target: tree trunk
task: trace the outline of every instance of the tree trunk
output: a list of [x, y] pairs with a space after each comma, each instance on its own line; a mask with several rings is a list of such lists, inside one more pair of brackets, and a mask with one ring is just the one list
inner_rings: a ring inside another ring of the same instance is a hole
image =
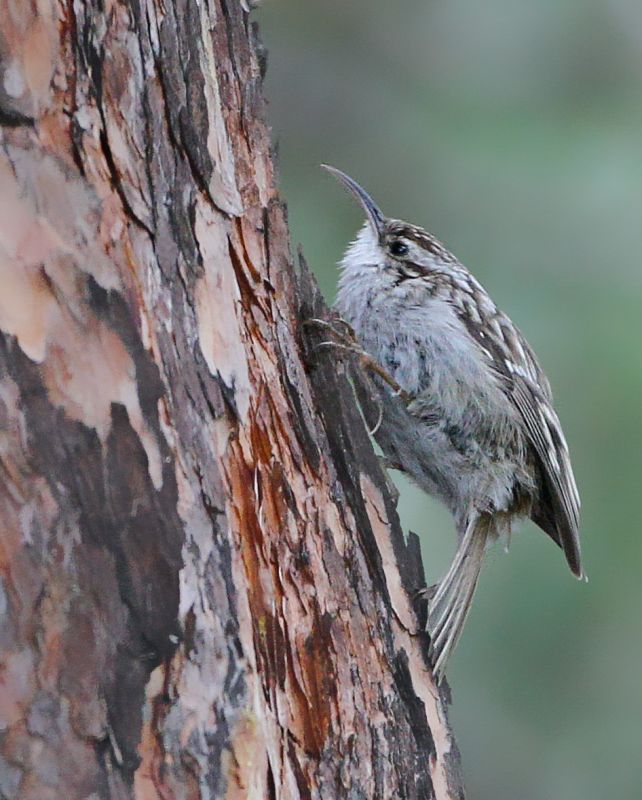
[[0, 797], [10, 800], [270, 798], [462, 798], [457, 752], [447, 722], [445, 693], [434, 686], [411, 595], [422, 579], [417, 540], [405, 540], [349, 382], [335, 357], [310, 346], [300, 321], [327, 313], [309, 271], [291, 264], [284, 207], [277, 198], [261, 89], [261, 48], [243, 5], [233, 0], [5, 0], [0, 15], [0, 582], [2, 669], [0, 695]]

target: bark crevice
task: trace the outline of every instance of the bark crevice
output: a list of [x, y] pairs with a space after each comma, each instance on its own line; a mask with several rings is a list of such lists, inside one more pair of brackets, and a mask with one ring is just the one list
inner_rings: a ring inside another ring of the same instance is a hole
[[304, 319], [329, 315], [310, 270], [291, 260], [285, 209], [277, 196], [261, 87], [266, 57], [240, 3], [59, 2], [42, 1], [0, 17], [0, 73], [11, 64], [23, 92], [0, 106], [0, 192], [6, 212], [0, 218], [0, 522], [0, 599], [4, 597], [7, 618], [0, 640], [3, 669], [3, 735], [0, 739], [0, 792], [10, 800], [115, 798], [460, 798], [459, 756], [448, 724], [446, 690], [434, 684], [411, 596], [423, 581], [417, 537], [404, 537], [345, 365], [314, 349], [315, 334], [303, 331]]

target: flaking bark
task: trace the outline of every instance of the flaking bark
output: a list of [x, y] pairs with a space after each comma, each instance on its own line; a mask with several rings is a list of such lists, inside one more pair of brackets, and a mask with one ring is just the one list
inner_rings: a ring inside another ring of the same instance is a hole
[[417, 540], [405, 539], [344, 369], [332, 354], [316, 352], [300, 321], [327, 313], [308, 268], [291, 264], [284, 208], [277, 198], [263, 105], [257, 34], [240, 2], [8, 0], [0, 17], [0, 573], [2, 684], [0, 688], [0, 798], [30, 800], [105, 798], [461, 798], [458, 757], [446, 717], [446, 699], [432, 681], [410, 594], [423, 580]]

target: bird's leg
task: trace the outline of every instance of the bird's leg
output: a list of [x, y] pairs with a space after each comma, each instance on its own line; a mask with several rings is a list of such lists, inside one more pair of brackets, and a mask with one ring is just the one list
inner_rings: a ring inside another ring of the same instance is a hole
[[316, 345], [314, 349], [329, 348], [334, 348], [356, 356], [362, 369], [366, 370], [377, 375], [392, 389], [394, 394], [407, 404], [413, 400], [412, 395], [402, 388], [398, 382], [369, 354], [361, 348], [357, 341], [353, 330], [349, 324], [343, 320], [337, 318], [337, 323], [345, 326], [348, 333], [341, 332], [330, 322], [324, 320], [311, 318], [303, 322], [304, 327], [319, 327], [335, 336], [335, 341], [323, 341]]
[[436, 593], [439, 587], [439, 583], [437, 583], [416, 590], [413, 594], [413, 600], [426, 600], [429, 604], [432, 599]]
[[[346, 346], [356, 346], [357, 342], [354, 330], [347, 322], [340, 317], [336, 316], [332, 321], [316, 318], [310, 318], [303, 321], [302, 324], [304, 328], [318, 328], [327, 332], [333, 336], [336, 341]], [[338, 329], [343, 327], [343, 330]]]
[[388, 473], [389, 468], [404, 472], [403, 468], [400, 464], [385, 456], [379, 455], [378, 458], [380, 466], [383, 468], [384, 479], [385, 479], [388, 492], [393, 502], [394, 507], [396, 508], [398, 503], [400, 493], [396, 485]]
[[406, 472], [405, 468], [399, 462], [384, 455], [379, 455], [378, 457], [380, 464], [384, 469], [389, 470], [394, 470], [402, 472]]

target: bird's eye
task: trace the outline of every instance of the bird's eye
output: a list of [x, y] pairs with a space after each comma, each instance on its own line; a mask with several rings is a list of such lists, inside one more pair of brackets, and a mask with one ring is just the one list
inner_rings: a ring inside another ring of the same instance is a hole
[[399, 239], [395, 239], [390, 243], [389, 248], [390, 253], [395, 256], [402, 256], [407, 255], [409, 251], [409, 247], [403, 240]]

